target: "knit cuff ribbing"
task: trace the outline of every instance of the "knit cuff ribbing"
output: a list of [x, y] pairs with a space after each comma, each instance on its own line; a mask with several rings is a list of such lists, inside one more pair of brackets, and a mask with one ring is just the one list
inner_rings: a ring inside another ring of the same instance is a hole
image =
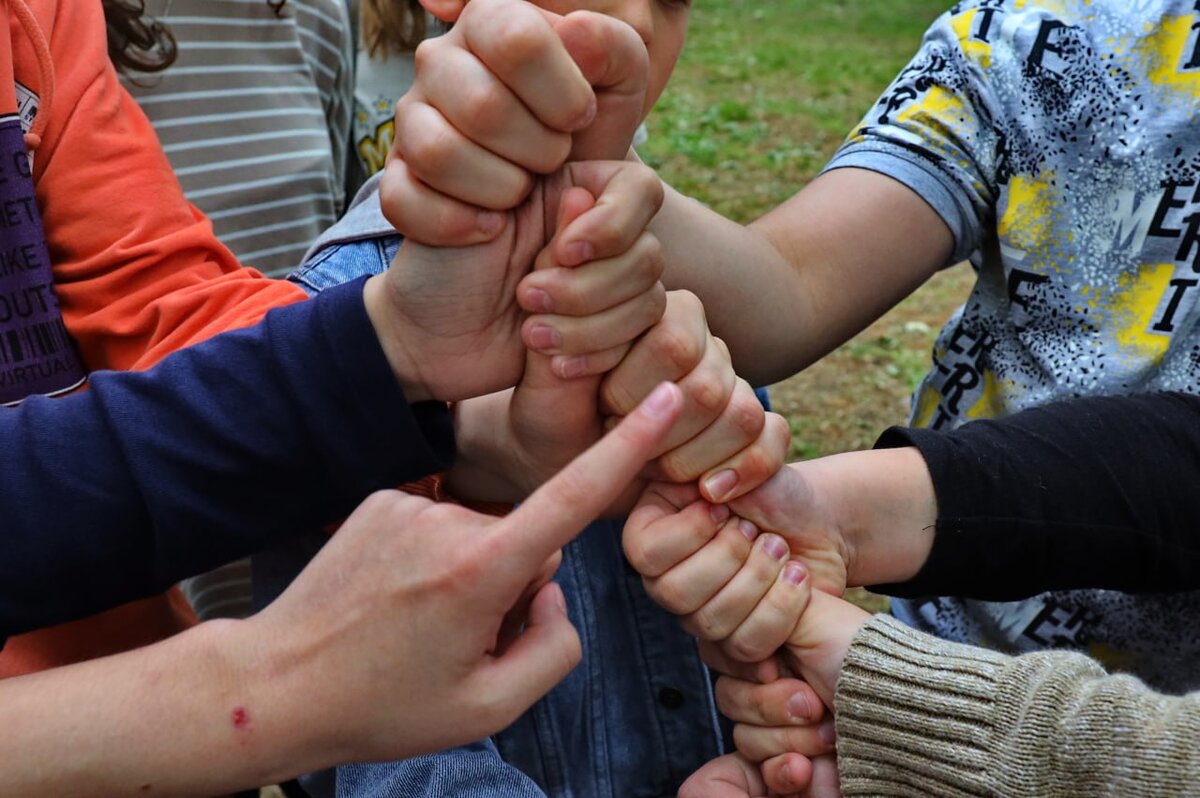
[[835, 699], [841, 785], [844, 796], [890, 795], [895, 796], [986, 796], [992, 794], [993, 781], [987, 777], [987, 742], [992, 735], [997, 684], [1008, 657], [981, 649], [939, 640], [911, 629], [891, 617], [880, 615], [870, 620], [854, 638], [839, 678]]

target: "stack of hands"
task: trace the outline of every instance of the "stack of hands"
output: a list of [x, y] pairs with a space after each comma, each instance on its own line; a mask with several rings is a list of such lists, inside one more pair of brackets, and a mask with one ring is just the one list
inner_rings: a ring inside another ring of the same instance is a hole
[[[701, 303], [692, 293], [663, 289], [663, 260], [650, 225], [663, 200], [662, 184], [628, 149], [647, 106], [647, 50], [631, 28], [607, 16], [580, 11], [561, 17], [515, 0], [478, 0], [467, 5], [450, 32], [421, 46], [416, 84], [398, 107], [396, 141], [380, 190], [385, 214], [407, 238], [390, 270], [367, 283], [367, 309], [409, 399], [454, 401], [460, 461], [449, 477], [457, 497], [526, 502], [503, 526], [535, 525], [563, 498], [614, 514], [630, 512], [624, 549], [652, 596], [702, 640], [708, 664], [725, 674], [717, 686], [721, 711], [737, 722], [738, 754], [715, 761], [685, 784], [685, 795], [714, 797], [836, 791], [833, 724], [826, 716], [845, 649], [867, 614], [837, 597], [848, 583], [886, 581], [846, 526], [857, 522], [826, 489], [856, 467], [837, 459], [783, 468], [790, 434], [785, 419], [763, 411], [750, 386], [735, 374], [727, 347], [709, 331]], [[470, 651], [490, 664], [553, 647], [553, 668], [507, 670], [521, 690], [463, 680], [466, 694], [504, 704], [451, 732], [421, 740], [428, 749], [471, 740], [504, 724], [562, 677], [579, 655], [550, 576], [557, 562], [543, 544], [536, 562], [512, 549], [463, 558], [462, 571], [419, 586], [423, 596], [478, 590], [478, 604], [509, 609], [476, 618], [463, 614], [448, 629], [483, 625]], [[649, 407], [670, 408], [671, 424], [636, 447], [624, 432], [628, 456], [650, 460], [636, 480], [597, 479], [594, 474], [619, 472], [610, 440], [573, 465], [539, 491], [539, 486], [649, 398]], [[430, 514], [470, 512], [427, 507], [420, 499], [400, 498], [408, 526]], [[507, 591], [499, 604], [480, 588], [502, 577]], [[428, 661], [420, 671], [456, 672]]]

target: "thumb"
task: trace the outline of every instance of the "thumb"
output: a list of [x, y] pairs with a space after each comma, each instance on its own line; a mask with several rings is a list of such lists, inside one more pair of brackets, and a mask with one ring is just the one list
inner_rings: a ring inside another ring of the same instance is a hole
[[799, 586], [801, 590], [809, 592], [807, 605], [785, 647], [788, 662], [816, 691], [826, 706], [832, 708], [834, 692], [842, 666], [851, 643], [861, 626], [870, 618], [870, 614], [849, 602], [820, 590], [812, 590], [812, 579], [806, 579]]
[[508, 561], [503, 571], [517, 587], [524, 586], [546, 558], [574, 538], [578, 532], [618, 498], [656, 452], [683, 411], [683, 394], [673, 383], [662, 383], [612, 431], [569, 464], [501, 521], [491, 534], [497, 536]]
[[638, 125], [643, 117], [649, 69], [649, 58], [645, 44], [631, 26], [612, 17], [590, 11], [576, 11], [553, 23], [556, 31], [568, 52], [596, 93], [596, 112], [594, 121], [587, 127], [575, 133], [573, 147], [568, 160], [621, 160], [625, 158]]
[[562, 589], [552, 582], [540, 588], [531, 603], [524, 631], [500, 656], [490, 661], [478, 675], [490, 693], [505, 696], [505, 711], [511, 715], [504, 725], [517, 717], [569, 674], [582, 658], [580, 638], [568, 618]]

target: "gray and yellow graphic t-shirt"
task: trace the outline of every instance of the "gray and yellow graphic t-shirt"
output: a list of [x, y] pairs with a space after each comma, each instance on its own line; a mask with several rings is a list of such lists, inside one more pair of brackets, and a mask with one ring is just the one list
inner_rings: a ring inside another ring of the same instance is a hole
[[[955, 262], [968, 258], [979, 276], [970, 298], [944, 327], [935, 345], [932, 368], [913, 398], [912, 423], [942, 429], [1068, 397], [1162, 390], [1200, 391], [1200, 16], [1198, 0], [1064, 0], [1032, 3], [1013, 0], [977, 0], [957, 4], [929, 29], [919, 51], [827, 167], [866, 167], [894, 177], [917, 191], [938, 211], [956, 236]], [[1200, 594], [1136, 596], [1106, 591], [1069, 591], [1010, 604], [943, 598], [895, 603], [895, 613], [907, 622], [945, 637], [1015, 651], [1067, 646], [1088, 651], [1115, 668], [1134, 671], [1162, 690], [1200, 689]]]

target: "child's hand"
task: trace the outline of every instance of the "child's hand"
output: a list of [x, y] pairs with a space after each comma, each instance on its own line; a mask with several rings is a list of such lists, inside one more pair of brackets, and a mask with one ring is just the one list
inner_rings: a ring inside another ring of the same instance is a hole
[[681, 787], [678, 794], [679, 798], [840, 798], [836, 761], [833, 756], [827, 755], [811, 759], [794, 753], [780, 756], [759, 764], [749, 760], [740, 754], [730, 754], [711, 761], [693, 774]]
[[690, 776], [681, 786], [678, 792], [678, 798], [765, 798], [769, 795], [757, 765], [736, 754], [729, 754], [710, 761]]
[[694, 486], [657, 483], [648, 487], [626, 524], [623, 542], [628, 561], [643, 575], [649, 595], [681, 619], [686, 630], [703, 640], [719, 641], [731, 657], [750, 663], [766, 658], [786, 641], [804, 608], [810, 580], [822, 589], [840, 591], [845, 587], [847, 553], [834, 512], [828, 507], [822, 491], [806, 480], [810, 463], [788, 465], [759, 487], [726, 506], [707, 503]]
[[489, 241], [504, 232], [503, 213], [524, 201], [538, 175], [553, 173], [567, 160], [624, 159], [643, 114], [648, 72], [646, 47], [631, 26], [607, 16], [582, 10], [562, 17], [520, 0], [475, 0], [446, 15], [455, 24], [446, 35], [424, 41], [417, 50], [414, 86], [397, 105], [395, 138], [380, 188], [381, 204], [388, 219], [411, 240], [440, 245], [463, 245]]
[[[917, 573], [929, 555], [937, 511], [927, 467], [917, 449], [901, 448], [848, 453], [789, 465], [757, 489], [729, 503], [729, 511], [707, 504], [694, 486], [655, 484], [647, 489], [626, 524], [623, 545], [632, 565], [643, 575], [651, 595], [672, 612], [684, 616], [685, 627], [704, 640], [723, 640], [731, 655], [751, 662], [766, 656], [790, 636], [802, 605], [802, 593], [788, 588], [788, 570], [804, 566], [816, 590], [840, 595], [845, 586], [904, 581]], [[767, 542], [750, 549], [729, 531], [735, 528], [764, 532]], [[761, 545], [765, 554], [777, 554], [774, 567], [756, 550]], [[784, 567], [789, 554], [794, 562]]]
[[[805, 585], [800, 590], [808, 595], [801, 617], [782, 652], [789, 669], [804, 680], [787, 677], [763, 684], [749, 677], [745, 666], [722, 658], [725, 654], [707, 647], [704, 660], [718, 670], [735, 673], [719, 678], [716, 691], [720, 711], [736, 723], [734, 737], [738, 751], [752, 761], [762, 761], [762, 778], [770, 790], [783, 793], [793, 792], [798, 785], [808, 785], [811, 794], [838, 795], [836, 765], [828, 754], [836, 744], [831, 717], [816, 728], [816, 734], [803, 725], [811, 714], [809, 707], [815, 696], [827, 707], [833, 710], [833, 696], [845, 656], [855, 635], [871, 615], [850, 603]], [[813, 758], [811, 775], [797, 759], [797, 755]]]
[[708, 498], [724, 502], [748, 492], [774, 474], [783, 463], [790, 440], [790, 430], [783, 417], [765, 412], [749, 384], [735, 375], [727, 346], [710, 333], [703, 305], [695, 295], [685, 290], [668, 293], [668, 307], [662, 321], [648, 332], [614, 371], [607, 376], [601, 388], [602, 413], [620, 418], [641, 400], [659, 379], [675, 381], [684, 391], [689, 407], [648, 475], [651, 479], [680, 483], [701, 480]]
[[[596, 198], [596, 204], [566, 228], [567, 233], [599, 211], [616, 221], [610, 235], [581, 251], [554, 238], [551, 255], [556, 264], [571, 268], [585, 262], [609, 265], [583, 276], [599, 299], [611, 299], [613, 292], [629, 292], [621, 280], [631, 257], [661, 270], [661, 260], [638, 243], [662, 201], [662, 186], [651, 169], [629, 162], [571, 163], [550, 177], [540, 178], [524, 205], [506, 215], [505, 232], [487, 244], [461, 248], [431, 248], [406, 240], [387, 272], [368, 281], [364, 300], [385, 352], [411, 400], [434, 399], [448, 401], [483, 395], [514, 386], [524, 371], [525, 347], [521, 334], [524, 312], [518, 303], [518, 286], [555, 232], [555, 214], [564, 196], [575, 190]], [[662, 315], [662, 295], [651, 290], [613, 304], [613, 312], [572, 320], [561, 314], [551, 328], [548, 315], [530, 321], [526, 331], [536, 349], [552, 354], [574, 354], [574, 350], [603, 351], [635, 337]], [[567, 295], [550, 296], [551, 276], [522, 288], [521, 300], [536, 303], [539, 290], [566, 308]], [[635, 277], [629, 284], [644, 285]]]

